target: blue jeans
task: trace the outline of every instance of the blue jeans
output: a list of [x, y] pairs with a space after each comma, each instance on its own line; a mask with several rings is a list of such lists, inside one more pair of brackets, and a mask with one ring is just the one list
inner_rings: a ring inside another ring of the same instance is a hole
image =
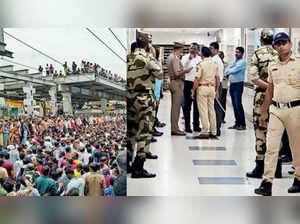
[[230, 86], [230, 94], [232, 102], [234, 113], [235, 118], [236, 120], [235, 125], [242, 126], [246, 126], [245, 119], [244, 111], [242, 103], [242, 97], [244, 85], [244, 82], [239, 82], [237, 83], [231, 83]]

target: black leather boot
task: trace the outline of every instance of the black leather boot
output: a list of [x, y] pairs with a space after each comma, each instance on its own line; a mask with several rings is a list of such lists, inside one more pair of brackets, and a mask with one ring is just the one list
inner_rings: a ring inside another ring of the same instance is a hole
[[147, 152], [149, 153], [146, 153], [146, 159], [158, 159], [158, 156], [151, 153], [152, 152]]
[[255, 193], [259, 195], [266, 196], [272, 196], [272, 183], [265, 180], [263, 180], [259, 188], [255, 189]]
[[258, 179], [262, 178], [262, 176], [264, 172], [264, 160], [256, 160], [256, 166], [251, 172], [247, 172], [246, 175], [247, 177], [252, 178], [260, 178]]
[[275, 178], [282, 178], [282, 161], [280, 158], [277, 163], [276, 171], [275, 174]]
[[136, 157], [135, 160], [132, 165], [132, 172], [131, 177], [134, 178], [151, 178], [156, 177], [156, 174], [152, 174], [148, 172], [143, 168], [144, 166], [145, 159], [144, 158]]
[[294, 181], [292, 186], [288, 189], [288, 193], [299, 193], [300, 191], [300, 180], [299, 180], [296, 178], [294, 178]]
[[152, 134], [153, 137], [159, 137], [163, 135], [163, 132], [159, 132], [156, 128], [154, 128]]

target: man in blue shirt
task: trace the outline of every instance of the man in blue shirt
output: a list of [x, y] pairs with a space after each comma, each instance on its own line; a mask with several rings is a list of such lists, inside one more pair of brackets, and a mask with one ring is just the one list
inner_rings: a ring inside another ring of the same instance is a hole
[[246, 67], [246, 61], [243, 59], [244, 49], [243, 47], [237, 47], [235, 52], [236, 60], [230, 63], [228, 67], [226, 68], [225, 73], [226, 76], [229, 76], [230, 86], [230, 94], [234, 111], [234, 115], [236, 120], [234, 126], [228, 128], [230, 129], [245, 130], [246, 128], [245, 118], [244, 111], [242, 103], [242, 96], [243, 92], [245, 75]]

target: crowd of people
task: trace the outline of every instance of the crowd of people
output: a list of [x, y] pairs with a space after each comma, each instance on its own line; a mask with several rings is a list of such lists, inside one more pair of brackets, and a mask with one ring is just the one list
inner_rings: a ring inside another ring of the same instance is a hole
[[25, 117], [6, 119], [0, 119], [0, 196], [116, 196], [126, 196], [126, 119], [123, 115], [115, 114], [102, 114], [97, 116], [64, 116], [64, 115], [52, 117]]
[[49, 76], [54, 78], [59, 77], [63, 77], [68, 75], [72, 75], [88, 73], [93, 73], [100, 77], [108, 80], [118, 84], [123, 85], [126, 83], [126, 80], [117, 74], [113, 73], [109, 70], [103, 68], [103, 67], [96, 63], [93, 63], [86, 61], [81, 60], [80, 66], [75, 63], [75, 61], [72, 62], [71, 67], [66, 61], [63, 65], [63, 70], [56, 70], [52, 64], [46, 64], [45, 68], [40, 65], [38, 69], [42, 74], [45, 70], [45, 73], [46, 77], [50, 77]]

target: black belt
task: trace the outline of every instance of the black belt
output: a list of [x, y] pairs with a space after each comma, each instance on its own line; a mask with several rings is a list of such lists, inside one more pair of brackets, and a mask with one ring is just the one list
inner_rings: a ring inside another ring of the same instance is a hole
[[258, 92], [266, 92], [267, 89], [261, 88], [256, 88], [255, 91]]
[[294, 101], [284, 104], [285, 103], [280, 103], [273, 101], [272, 102], [273, 105], [277, 107], [282, 109], [285, 108], [290, 108], [298, 106], [300, 106], [300, 100], [296, 100], [298, 101]]
[[141, 90], [129, 89], [127, 90], [129, 94], [130, 92], [131, 94], [136, 93], [149, 93], [147, 94], [152, 93], [153, 93], [153, 90], [149, 89]]

